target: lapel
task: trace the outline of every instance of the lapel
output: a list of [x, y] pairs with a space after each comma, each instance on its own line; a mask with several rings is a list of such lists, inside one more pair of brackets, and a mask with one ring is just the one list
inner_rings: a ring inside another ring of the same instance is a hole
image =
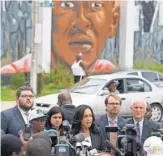
[[25, 123], [23, 118], [17, 106], [15, 106], [14, 109], [14, 114], [18, 122], [24, 127]]
[[148, 138], [150, 131], [149, 121], [146, 119], [144, 119], [142, 130], [141, 143], [145, 143], [143, 142], [147, 139], [145, 138]]
[[118, 128], [122, 129], [123, 128], [123, 124], [124, 124], [120, 117], [118, 116], [117, 122]]
[[108, 120], [107, 113], [104, 117], [104, 125], [109, 125], [108, 122]]

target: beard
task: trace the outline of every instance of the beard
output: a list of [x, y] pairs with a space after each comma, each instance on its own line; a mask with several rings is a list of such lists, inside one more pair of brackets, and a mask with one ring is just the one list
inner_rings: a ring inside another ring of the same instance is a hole
[[24, 103], [26, 104], [19, 102], [19, 107], [24, 110], [27, 111], [31, 109], [32, 109], [34, 103], [28, 104]]

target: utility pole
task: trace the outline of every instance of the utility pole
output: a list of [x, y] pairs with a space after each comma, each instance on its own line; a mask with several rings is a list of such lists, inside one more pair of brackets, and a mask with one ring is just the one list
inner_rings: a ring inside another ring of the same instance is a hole
[[37, 43], [35, 43], [35, 27], [38, 19], [39, 9], [39, 4], [40, 4], [38, 0], [33, 0], [32, 3], [32, 42], [31, 51], [32, 57], [30, 58], [32, 58], [31, 62], [31, 66], [30, 81], [31, 87], [32, 87], [35, 94], [37, 94], [37, 56], [38, 58], [36, 49]]

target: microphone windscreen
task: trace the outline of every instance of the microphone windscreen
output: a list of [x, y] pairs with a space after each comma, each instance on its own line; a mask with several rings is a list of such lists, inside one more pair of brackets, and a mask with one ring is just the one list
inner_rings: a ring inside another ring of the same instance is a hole
[[83, 133], [80, 133], [75, 136], [77, 142], [83, 142], [87, 136]]

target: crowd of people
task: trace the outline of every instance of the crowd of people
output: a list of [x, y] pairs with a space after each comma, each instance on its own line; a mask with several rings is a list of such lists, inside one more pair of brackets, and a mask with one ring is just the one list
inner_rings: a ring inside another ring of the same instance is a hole
[[[106, 145], [106, 140], [107, 140], [116, 147], [117, 143], [117, 138], [120, 132], [109, 132], [109, 133], [105, 131], [105, 126], [113, 127], [117, 127], [121, 130], [125, 128], [126, 124], [131, 124], [135, 125], [136, 135], [136, 142], [138, 142], [143, 146], [144, 142], [151, 136], [152, 132], [157, 130], [161, 128], [161, 125], [151, 119], [151, 109], [149, 104], [143, 99], [133, 99], [132, 103], [130, 108], [132, 113], [132, 117], [128, 119], [124, 119], [124, 118], [118, 115], [121, 110], [121, 98], [115, 93], [110, 93], [106, 98], [102, 107], [106, 107], [106, 113], [99, 117], [94, 114], [93, 109], [89, 105], [85, 104], [75, 107], [72, 101], [71, 94], [67, 91], [61, 92], [58, 96], [58, 106], [52, 107], [45, 115], [42, 110], [34, 108], [34, 94], [33, 89], [29, 86], [23, 86], [18, 89], [16, 96], [16, 106], [7, 110], [1, 112], [1, 152], [2, 156], [51, 156], [55, 149], [54, 145], [58, 143], [53, 143], [47, 132], [47, 131], [51, 130], [55, 130], [57, 137], [61, 136], [63, 125], [63, 121], [68, 120], [71, 126], [69, 133], [74, 136], [80, 133], [84, 134], [87, 141], [91, 144], [91, 148], [97, 150], [103, 156], [113, 155], [116, 153], [111, 148]], [[27, 128], [27, 124], [29, 126], [31, 131], [30, 136], [27, 135], [24, 129]], [[142, 155], [145, 156], [147, 155], [146, 151], [142, 151]], [[52, 151], [52, 146], [54, 148]]]

